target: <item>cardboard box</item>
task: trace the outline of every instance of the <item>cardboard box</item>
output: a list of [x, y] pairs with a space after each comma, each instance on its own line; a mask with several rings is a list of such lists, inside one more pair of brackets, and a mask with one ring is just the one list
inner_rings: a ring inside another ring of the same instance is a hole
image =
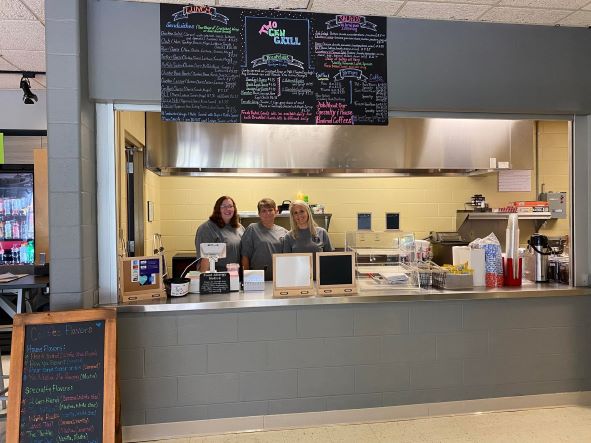
[[119, 260], [119, 297], [121, 302], [130, 302], [144, 300], [165, 298], [166, 295], [163, 282], [162, 269], [162, 257], [158, 255], [157, 256], [125, 257]]

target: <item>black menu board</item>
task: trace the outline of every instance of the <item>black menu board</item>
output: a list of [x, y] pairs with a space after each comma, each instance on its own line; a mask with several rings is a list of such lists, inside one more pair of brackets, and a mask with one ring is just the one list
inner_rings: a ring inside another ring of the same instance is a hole
[[90, 310], [59, 313], [27, 314], [15, 317], [14, 339], [11, 355], [11, 381], [9, 401], [9, 418], [8, 441], [31, 442], [64, 442], [75, 441], [95, 443], [114, 440], [114, 353], [114, 312], [110, 310]]
[[370, 124], [387, 125], [386, 17], [319, 14], [290, 11], [258, 10], [160, 4], [161, 56], [161, 107], [163, 120], [211, 122], [303, 124]]
[[274, 11], [243, 11], [243, 57], [241, 81], [241, 123], [270, 123], [309, 124], [314, 123], [315, 96], [313, 64], [311, 46], [311, 14]]
[[161, 4], [161, 85], [162, 119], [174, 121], [229, 122], [239, 122], [240, 89], [239, 76], [240, 9], [224, 8], [224, 12], [218, 12], [218, 8], [206, 6], [185, 6]]
[[343, 15], [315, 14], [316, 22], [315, 33], [317, 110], [316, 124], [388, 124], [388, 109], [386, 75], [386, 17]]

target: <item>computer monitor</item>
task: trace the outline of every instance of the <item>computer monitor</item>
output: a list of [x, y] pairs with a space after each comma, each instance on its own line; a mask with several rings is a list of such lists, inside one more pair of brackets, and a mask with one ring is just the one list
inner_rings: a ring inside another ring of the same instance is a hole
[[226, 243], [200, 243], [200, 254], [202, 259], [206, 257], [209, 261], [209, 272], [215, 272], [215, 264], [219, 258], [226, 258]]
[[200, 243], [200, 255], [203, 257], [216, 257], [217, 259], [226, 257], [226, 243]]
[[345, 295], [357, 293], [355, 274], [355, 260], [354, 253], [350, 252], [321, 252], [316, 254], [316, 273], [318, 294], [326, 296], [341, 295]]

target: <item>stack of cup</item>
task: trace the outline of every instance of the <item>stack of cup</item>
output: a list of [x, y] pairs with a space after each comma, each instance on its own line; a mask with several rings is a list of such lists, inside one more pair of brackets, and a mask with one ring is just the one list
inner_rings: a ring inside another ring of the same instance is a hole
[[485, 277], [486, 287], [498, 287], [503, 286], [503, 274], [502, 257], [500, 245], [496, 244], [485, 244], [481, 246], [485, 252]]

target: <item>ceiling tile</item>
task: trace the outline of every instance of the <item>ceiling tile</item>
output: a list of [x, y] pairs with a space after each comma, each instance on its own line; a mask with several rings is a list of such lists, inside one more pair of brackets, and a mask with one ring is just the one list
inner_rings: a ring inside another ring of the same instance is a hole
[[3, 58], [1, 54], [0, 55], [0, 70], [16, 70], [17, 68], [9, 62]]
[[257, 0], [256, 2], [244, 0], [217, 0], [217, 6], [230, 7], [250, 8], [263, 9], [306, 9], [308, 2], [307, 0]]
[[0, 19], [21, 20], [34, 20], [36, 19], [33, 15], [20, 1], [16, 0], [1, 0], [0, 5]]
[[361, 15], [370, 15], [393, 16], [396, 14], [404, 2], [400, 1], [376, 0], [372, 1], [366, 0], [314, 0], [311, 10], [316, 12], [339, 13]]
[[591, 11], [576, 11], [559, 22], [560, 25], [567, 26], [574, 26], [591, 27]]
[[561, 10], [529, 9], [522, 8], [494, 7], [481, 17], [481, 20], [486, 21], [521, 24], [529, 24], [554, 25], [567, 16], [569, 12]]
[[430, 19], [457, 20], [475, 20], [488, 10], [490, 6], [480, 5], [442, 3], [421, 2], [408, 1], [403, 7], [398, 14], [400, 17]]
[[591, 10], [591, 1], [588, 5], [583, 8], [585, 10]]
[[589, 0], [501, 0], [498, 6], [530, 7], [534, 8], [563, 9], [576, 10], [587, 4]]
[[31, 85], [33, 89], [45, 89], [47, 84], [47, 82], [46, 75], [36, 75], [35, 79], [31, 79]]
[[0, 74], [0, 89], [11, 89], [16, 90], [20, 89], [20, 84], [21, 74]]
[[124, 0], [127, 1], [137, 2], [152, 3], [160, 3], [177, 4], [181, 4], [185, 5], [192, 2], [186, 0]]
[[11, 50], [0, 50], [0, 55], [8, 62], [15, 66], [20, 70], [40, 72], [45, 72], [46, 70], [45, 51], [33, 51]]
[[43, 23], [45, 23], [45, 0], [21, 0], [22, 3], [26, 5], [31, 12], [35, 15], [35, 17]]
[[1, 20], [0, 23], [0, 51], [4, 49], [27, 50], [45, 51], [45, 27], [38, 21]]
[[456, 4], [467, 4], [488, 5], [497, 5], [499, 2], [499, 0], [425, 0], [426, 2]]

